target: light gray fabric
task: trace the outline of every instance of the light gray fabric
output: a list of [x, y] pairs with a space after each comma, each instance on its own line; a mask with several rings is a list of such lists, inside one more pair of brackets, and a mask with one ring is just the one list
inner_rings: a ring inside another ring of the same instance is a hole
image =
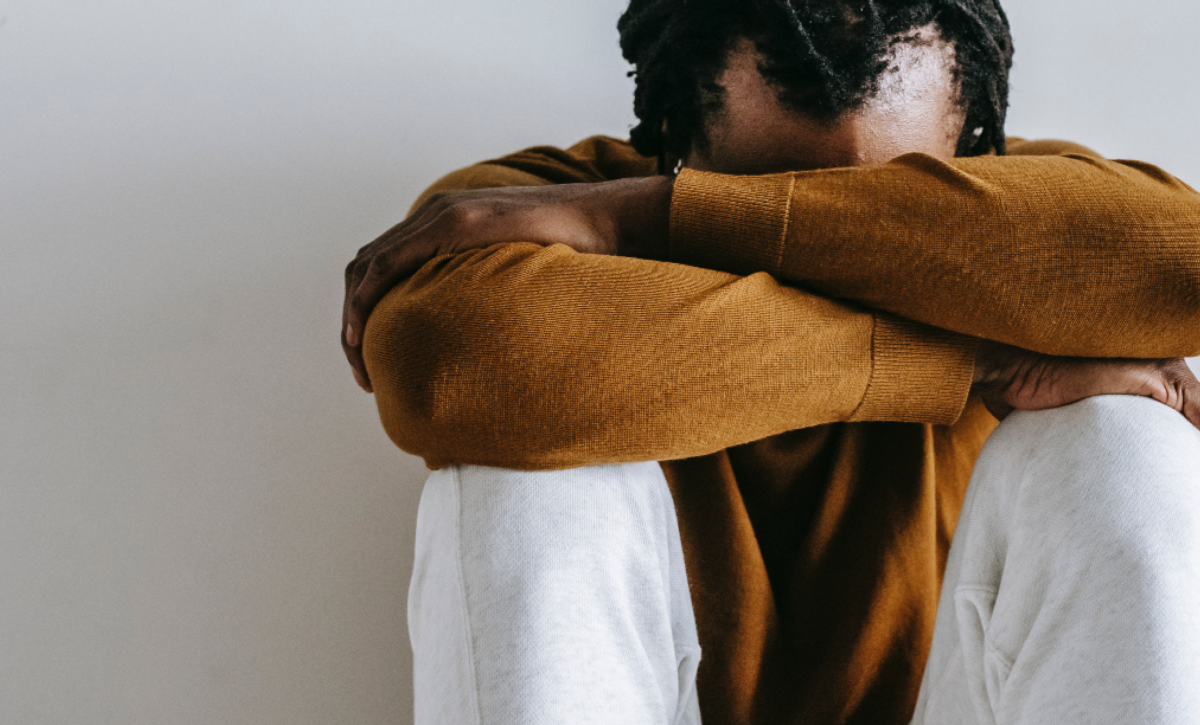
[[[1117, 396], [1096, 398], [1053, 411], [1013, 414], [997, 429], [976, 466], [950, 557], [929, 661], [914, 722], [920, 725], [1074, 725], [1088, 723], [1155, 725], [1200, 723], [1200, 434], [1177, 413], [1151, 400]], [[698, 725], [700, 718], [694, 686], [699, 651], [673, 504], [657, 463], [534, 473], [456, 466], [432, 474], [421, 497], [416, 559], [409, 600], [409, 623], [415, 660], [416, 725], [583, 723]]]
[[1052, 411], [1012, 414], [990, 439], [976, 466], [949, 559], [938, 614], [931, 657], [925, 673], [914, 723], [921, 725], [1011, 725], [1054, 724], [1169, 725], [1200, 722], [1200, 433], [1175, 411], [1147, 399], [1107, 395]]
[[417, 725], [657, 724], [699, 725], [695, 675], [700, 655], [674, 507], [666, 482], [656, 462], [534, 473], [456, 465], [432, 474], [425, 486], [418, 515], [416, 557], [409, 597], [409, 624], [415, 663], [415, 721]]

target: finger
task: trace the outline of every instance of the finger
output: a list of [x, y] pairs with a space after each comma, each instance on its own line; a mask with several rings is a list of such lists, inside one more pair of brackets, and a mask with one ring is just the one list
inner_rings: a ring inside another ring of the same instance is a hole
[[[348, 329], [346, 325], [351, 299], [372, 260], [392, 247], [404, 244], [405, 238], [426, 225], [440, 213], [440, 209], [445, 206], [449, 194], [441, 193], [433, 196], [404, 220], [390, 228], [370, 243], [360, 248], [351, 262], [345, 267], [344, 280], [346, 289], [342, 330], [344, 339]], [[360, 332], [355, 328], [348, 328], [355, 332]]]
[[369, 393], [373, 392], [362, 354], [362, 348], [357, 346], [343, 345], [344, 352], [351, 366], [356, 381], [363, 390]]
[[1157, 370], [1158, 374], [1155, 387], [1161, 387], [1163, 393], [1149, 396], [1165, 403], [1181, 413], [1194, 426], [1200, 429], [1200, 385], [1191, 369], [1183, 359], [1157, 361]]
[[347, 321], [349, 313], [351, 294], [357, 283], [355, 279], [357, 264], [353, 262], [347, 269], [347, 298], [343, 308], [342, 327], [342, 347], [345, 355], [351, 366], [356, 383], [365, 391], [369, 393], [373, 392], [362, 355], [360, 337], [353, 331]]
[[[346, 287], [343, 312], [343, 340], [352, 346], [360, 346], [366, 318], [376, 302], [389, 290], [392, 284], [406, 276], [421, 265], [406, 261], [413, 257], [410, 226], [409, 231], [383, 244], [371, 243], [351, 262], [346, 271]], [[367, 303], [366, 307], [361, 306], [364, 299]]]
[[410, 232], [406, 237], [372, 257], [363, 267], [355, 289], [347, 296], [347, 323], [354, 341], [360, 342], [366, 321], [374, 306], [400, 281], [412, 275], [433, 258], [450, 251], [452, 244], [443, 244], [446, 238], [439, 217], [430, 220], [423, 226]]
[[361, 345], [361, 332], [359, 327], [353, 324], [353, 303], [362, 281], [370, 264], [370, 257], [359, 256], [351, 262], [346, 271], [345, 292], [342, 321], [342, 339], [343, 343], [352, 347], [357, 347]]
[[1015, 407], [1007, 403], [995, 396], [985, 396], [982, 399], [986, 408], [997, 420], [1002, 421], [1015, 410]]
[[357, 288], [348, 299], [347, 322], [348, 330], [346, 339], [355, 341], [351, 344], [361, 344], [362, 334], [367, 319], [375, 306], [398, 282], [406, 277], [420, 265], [414, 264], [415, 256], [405, 250], [399, 255], [381, 255], [373, 259], [360, 280]]
[[341, 330], [343, 344], [353, 347], [361, 346], [361, 328], [352, 324], [353, 316], [353, 302], [371, 261], [371, 257], [361, 255], [353, 260], [346, 269], [345, 290]]
[[445, 193], [440, 193], [434, 195], [402, 221], [390, 228], [370, 243], [359, 250], [359, 256], [370, 256], [381, 247], [388, 246], [396, 237], [405, 235], [413, 229], [423, 226], [430, 220], [439, 215], [443, 209], [447, 206], [452, 195]]
[[1183, 414], [1195, 427], [1200, 428], [1200, 385], [1193, 379], [1181, 387], [1181, 394], [1183, 398]]

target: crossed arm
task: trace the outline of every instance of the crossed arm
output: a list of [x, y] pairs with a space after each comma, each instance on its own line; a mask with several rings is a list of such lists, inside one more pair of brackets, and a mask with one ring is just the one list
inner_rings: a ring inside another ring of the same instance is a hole
[[[385, 428], [397, 444], [435, 466], [459, 462], [520, 468], [548, 468], [693, 456], [796, 428], [841, 420], [954, 421], [979, 370], [976, 337], [1056, 355], [1174, 359], [1200, 350], [1200, 197], [1153, 167], [1104, 161], [1080, 149], [1059, 145], [1066, 155], [955, 160], [949, 164], [914, 155], [875, 169], [845, 169], [757, 178], [684, 173], [673, 187], [660, 177], [547, 189], [537, 204], [528, 189], [452, 197], [425, 203], [408, 221], [368, 247], [347, 273], [358, 295], [367, 280], [385, 289], [410, 266], [447, 251], [394, 289], [371, 314], [363, 348]], [[595, 181], [613, 168], [586, 161], [587, 149], [560, 159], [533, 151], [447, 177], [441, 189], [568, 180]], [[557, 246], [483, 244], [525, 240]], [[619, 256], [631, 252], [688, 264]], [[348, 354], [361, 342], [351, 324]]]

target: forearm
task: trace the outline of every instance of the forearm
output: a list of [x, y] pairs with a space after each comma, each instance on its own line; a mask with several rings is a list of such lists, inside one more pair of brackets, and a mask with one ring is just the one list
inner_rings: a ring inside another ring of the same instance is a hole
[[878, 168], [842, 169], [767, 177], [730, 177], [685, 172], [675, 184], [670, 259], [741, 274], [762, 270], [798, 286], [943, 328], [1051, 354], [1114, 357], [1181, 357], [1200, 352], [1200, 195], [1159, 170], [1141, 164], [1112, 162], [1085, 155], [965, 159], [948, 163], [915, 154]]
[[965, 401], [973, 369], [974, 341], [888, 316], [872, 314], [779, 285], [765, 274], [746, 278], [674, 264], [574, 253], [561, 246], [506, 245], [434, 261], [384, 299], [370, 319], [364, 350], [385, 429], [401, 448], [425, 458], [430, 467], [462, 463], [524, 469], [545, 469], [696, 456], [794, 429], [841, 420], [895, 420], [952, 423]]

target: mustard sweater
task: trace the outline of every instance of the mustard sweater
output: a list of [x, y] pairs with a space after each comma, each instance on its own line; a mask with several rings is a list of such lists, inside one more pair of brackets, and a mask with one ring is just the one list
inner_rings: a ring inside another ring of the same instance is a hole
[[[384, 427], [394, 443], [435, 467], [463, 463], [532, 470], [660, 460], [675, 497], [702, 648], [699, 690], [704, 721], [714, 725], [781, 723], [906, 723], [911, 715], [930, 643], [945, 559], [974, 461], [996, 422], [969, 393], [977, 337], [1053, 354], [1156, 358], [1200, 354], [1200, 195], [1154, 166], [1106, 160], [1072, 143], [1010, 141], [1010, 156], [946, 160], [910, 154], [881, 167], [824, 170], [758, 177], [734, 177], [684, 170], [674, 185], [668, 262], [579, 254], [563, 246], [503, 245], [433, 260], [384, 299], [367, 322], [364, 351]], [[595, 137], [564, 151], [543, 146], [451, 173], [425, 193], [486, 187], [598, 181], [653, 174], [655, 164], [616, 139]]]

